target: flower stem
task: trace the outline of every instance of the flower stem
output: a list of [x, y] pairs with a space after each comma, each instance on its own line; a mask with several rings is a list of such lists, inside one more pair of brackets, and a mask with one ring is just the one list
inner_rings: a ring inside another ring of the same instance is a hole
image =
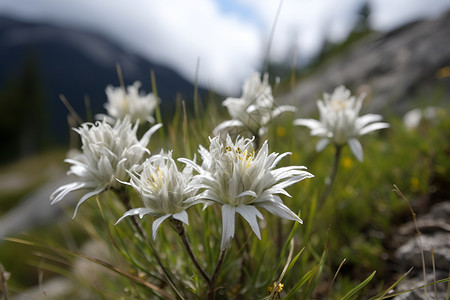
[[260, 136], [257, 134], [255, 134], [254, 137], [254, 147], [255, 151], [258, 151], [260, 147]]
[[200, 265], [197, 260], [187, 239], [186, 235], [185, 230], [182, 223], [178, 220], [172, 218], [170, 219], [175, 228], [175, 230], [180, 237], [185, 248], [191, 260], [194, 264], [197, 269], [200, 273], [207, 283], [209, 285], [211, 285], [211, 280], [207, 274], [205, 272]]
[[[132, 215], [131, 218], [133, 224], [138, 232], [144, 239], [147, 245], [150, 247], [152, 254], [155, 258], [162, 272], [168, 283], [177, 294], [182, 298], [183, 298], [180, 293], [176, 287], [171, 275], [167, 269], [163, 264], [156, 250], [147, 235], [143, 229], [142, 225], [136, 215]], [[130, 202], [130, 197], [127, 189], [125, 187], [118, 189], [112, 189], [120, 199], [126, 208], [127, 211], [132, 209]]]
[[212, 277], [210, 282], [208, 296], [207, 300], [212, 300], [214, 299], [215, 291], [215, 286], [219, 272], [224, 260], [227, 249], [226, 247], [225, 249], [221, 250], [221, 252], [216, 266]]
[[319, 201], [319, 204], [324, 204], [326, 199], [328, 197], [335, 179], [338, 169], [340, 159], [341, 155], [342, 146], [336, 144], [335, 148], [335, 152], [333, 165], [329, 180], [326, 184], [325, 189]]

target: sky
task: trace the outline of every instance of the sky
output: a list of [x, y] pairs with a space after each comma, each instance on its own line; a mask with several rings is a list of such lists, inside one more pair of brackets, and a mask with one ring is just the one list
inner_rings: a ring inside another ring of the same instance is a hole
[[[116, 40], [120, 45], [142, 56], [174, 69], [187, 79], [193, 81], [198, 67], [199, 84], [225, 94], [235, 94], [241, 91], [242, 82], [255, 71], [261, 69], [268, 52], [271, 62], [289, 62], [295, 54], [296, 62], [305, 62], [318, 52], [325, 38], [332, 41], [339, 41], [345, 38], [356, 22], [358, 10], [366, 0], [163, 0], [0, 0], [0, 15], [12, 16], [24, 20], [50, 23], [90, 30]], [[384, 31], [393, 29], [417, 18], [434, 18], [450, 8], [450, 0], [367, 0], [372, 10], [369, 22], [374, 29]]]

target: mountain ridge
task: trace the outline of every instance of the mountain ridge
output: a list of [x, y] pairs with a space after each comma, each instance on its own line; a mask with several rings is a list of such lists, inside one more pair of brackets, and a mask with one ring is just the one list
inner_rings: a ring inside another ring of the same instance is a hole
[[[45, 123], [42, 134], [49, 140], [58, 143], [66, 143], [69, 129], [67, 123], [68, 109], [60, 102], [59, 95], [63, 94], [82, 118], [90, 114], [85, 107], [85, 96], [89, 97], [92, 114], [104, 112], [103, 104], [107, 101], [105, 90], [107, 85], [120, 86], [115, 64], [121, 67], [125, 84], [130, 85], [137, 80], [142, 83], [141, 92], [152, 92], [150, 71], [154, 72], [162, 110], [169, 115], [174, 108], [177, 98], [183, 99], [190, 106], [194, 93], [194, 85], [172, 69], [144, 58], [123, 47], [113, 40], [86, 30], [35, 22], [23, 21], [0, 15], [0, 107], [6, 115], [17, 114], [16, 120], [27, 119], [20, 115], [28, 106], [39, 105], [28, 117]], [[26, 89], [25, 84], [31, 85], [38, 84], [34, 91], [35, 95], [21, 95]], [[14, 126], [4, 123], [0, 132], [2, 137], [17, 135], [17, 133], [5, 132], [5, 128]], [[209, 92], [199, 86], [198, 93], [201, 100]], [[32, 102], [34, 96], [41, 97], [38, 104]], [[8, 109], [13, 106], [17, 107], [14, 112]]]

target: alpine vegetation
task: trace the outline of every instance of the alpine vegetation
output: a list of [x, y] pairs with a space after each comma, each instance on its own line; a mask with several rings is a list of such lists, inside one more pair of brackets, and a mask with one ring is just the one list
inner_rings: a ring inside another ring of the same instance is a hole
[[[111, 284], [120, 298], [197, 299], [295, 299], [326, 298], [318, 286], [327, 286], [327, 292], [338, 290], [337, 298], [350, 299], [370, 281], [374, 274], [355, 287], [332, 285], [343, 263], [332, 255], [326, 256], [330, 248], [338, 252], [343, 238], [347, 243], [347, 230], [359, 233], [361, 227], [347, 228], [334, 236], [347, 220], [363, 213], [361, 201], [346, 202], [341, 198], [358, 199], [358, 186], [349, 180], [338, 188], [331, 189], [336, 177], [342, 148], [347, 144], [355, 157], [362, 162], [363, 154], [359, 137], [370, 132], [389, 127], [378, 114], [359, 115], [364, 96], [356, 98], [343, 86], [337, 87], [332, 94], [323, 93], [323, 99], [317, 101], [321, 120], [308, 119], [284, 120], [286, 131], [291, 133], [291, 140], [269, 128], [274, 117], [296, 109], [291, 106], [276, 106], [267, 74], [254, 73], [244, 84], [242, 98], [227, 98], [223, 103], [232, 119], [217, 125], [211, 121], [216, 108], [206, 106], [203, 120], [188, 120], [188, 111], [177, 112], [165, 128], [171, 139], [152, 139], [162, 150], [157, 154], [151, 153], [150, 137], [163, 125], [158, 123], [147, 130], [138, 127], [145, 121], [154, 122], [152, 115], [157, 102], [153, 95], [140, 95], [138, 81], [126, 89], [107, 86], [108, 103], [104, 105], [108, 115], [94, 123], [85, 123], [73, 130], [81, 137], [81, 153], [64, 161], [71, 164], [69, 173], [79, 177], [76, 181], [59, 187], [51, 196], [52, 204], [61, 201], [68, 193], [83, 189], [87, 191], [76, 204], [74, 218], [81, 204], [91, 197], [99, 194], [98, 211], [94, 209], [88, 216], [94, 218], [88, 229], [98, 238], [104, 238], [126, 266], [106, 263], [99, 259], [91, 259], [121, 275], [118, 285]], [[322, 161], [313, 150], [308, 153], [296, 145], [305, 145], [294, 133], [293, 125], [310, 127], [311, 135], [321, 137], [315, 148], [319, 152], [331, 143], [336, 151], [330, 177], [320, 173]], [[308, 161], [309, 168], [325, 184], [307, 180], [300, 185], [294, 184], [314, 176], [299, 161]], [[343, 156], [343, 171], [348, 178], [353, 159]], [[245, 128], [250, 135], [231, 135], [229, 128]], [[366, 156], [374, 157], [374, 150], [368, 148]], [[346, 251], [354, 250], [351, 239]], [[80, 211], [77, 220], [86, 218]], [[189, 130], [195, 130], [196, 135], [189, 136]], [[360, 249], [373, 249], [363, 244]], [[176, 136], [181, 132], [185, 134], [183, 138]], [[263, 143], [262, 134], [267, 136]], [[300, 217], [300, 211], [307, 213]]]
[[106, 118], [106, 120], [112, 124], [117, 120], [121, 120], [127, 117], [129, 118], [131, 123], [135, 125], [136, 121], [154, 123], [155, 121], [153, 115], [155, 111], [158, 99], [151, 93], [149, 94], [140, 93], [139, 90], [141, 83], [137, 81], [125, 89], [125, 87], [113, 87], [112, 85], [108, 85], [105, 90], [107, 97], [107, 102], [104, 106], [108, 114], [108, 115], [101, 114], [96, 117], [102, 119]]
[[228, 109], [228, 112], [232, 119], [220, 123], [213, 131], [216, 135], [222, 131], [237, 127], [242, 127], [249, 131], [251, 135], [260, 138], [266, 133], [267, 127], [271, 120], [286, 112], [294, 112], [296, 108], [289, 105], [278, 106], [275, 104], [271, 86], [269, 85], [267, 72], [265, 73], [262, 80], [260, 73], [253, 73], [250, 78], [245, 81], [241, 98], [228, 98], [223, 101], [223, 105]]
[[337, 147], [341, 147], [347, 143], [355, 156], [359, 161], [363, 161], [363, 154], [362, 147], [358, 139], [361, 136], [373, 131], [389, 127], [389, 123], [380, 122], [383, 116], [376, 114], [367, 114], [363, 116], [358, 116], [363, 102], [364, 94], [357, 98], [351, 96], [351, 92], [343, 86], [338, 86], [331, 95], [327, 93], [323, 93], [323, 100], [318, 100], [317, 103], [320, 115], [320, 120], [299, 118], [294, 120], [293, 124], [299, 126], [305, 126], [311, 129], [311, 135], [321, 137], [316, 146], [317, 153], [321, 151], [331, 142]]
[[73, 130], [81, 136], [82, 148], [83, 152], [71, 158], [66, 159], [65, 162], [72, 164], [67, 174], [73, 174], [79, 177], [78, 181], [62, 186], [55, 190], [50, 197], [52, 200], [52, 204], [59, 202], [70, 192], [82, 189], [91, 190], [78, 201], [74, 214], [74, 218], [79, 206], [89, 198], [102, 192], [108, 189], [117, 189], [123, 184], [119, 181], [128, 181], [131, 175], [126, 171], [136, 164], [141, 164], [150, 153], [147, 148], [150, 138], [155, 131], [159, 129], [162, 125], [158, 124], [151, 127], [139, 141], [135, 135], [138, 128], [138, 122], [133, 126], [130, 122], [127, 116], [122, 120], [118, 120], [113, 126], [104, 120], [93, 123], [85, 123]]

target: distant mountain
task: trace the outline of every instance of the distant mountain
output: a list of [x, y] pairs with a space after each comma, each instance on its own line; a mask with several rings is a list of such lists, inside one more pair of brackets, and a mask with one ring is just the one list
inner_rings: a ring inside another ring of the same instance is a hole
[[[58, 95], [63, 94], [82, 117], [86, 116], [84, 97], [89, 96], [93, 113], [104, 112], [103, 105], [106, 100], [105, 89], [107, 85], [120, 86], [116, 70], [116, 63], [120, 64], [127, 86], [137, 80], [142, 81], [142, 91], [151, 92], [150, 75], [150, 70], [155, 71], [158, 94], [162, 101], [163, 109], [170, 112], [174, 106], [177, 94], [188, 102], [193, 98], [194, 86], [171, 69], [145, 59], [122, 48], [111, 40], [93, 33], [76, 29], [46, 24], [24, 22], [0, 16], [0, 84], [1, 114], [9, 114], [4, 110], [12, 107], [16, 107], [16, 114], [20, 114], [20, 110], [33, 105], [35, 111], [29, 114], [36, 114], [40, 111], [45, 116], [32, 118], [37, 122], [46, 121], [47, 136], [58, 141], [64, 138], [67, 133], [67, 110], [60, 100]], [[30, 103], [30, 93], [25, 86], [30, 85], [35, 85], [34, 92], [41, 100], [34, 100], [42, 104]], [[14, 89], [14, 85], [17, 90], [23, 90], [23, 97], [18, 96]], [[199, 89], [199, 95], [205, 95], [207, 90]], [[9, 124], [0, 123], [3, 128]], [[20, 103], [10, 103], [14, 99]]]

